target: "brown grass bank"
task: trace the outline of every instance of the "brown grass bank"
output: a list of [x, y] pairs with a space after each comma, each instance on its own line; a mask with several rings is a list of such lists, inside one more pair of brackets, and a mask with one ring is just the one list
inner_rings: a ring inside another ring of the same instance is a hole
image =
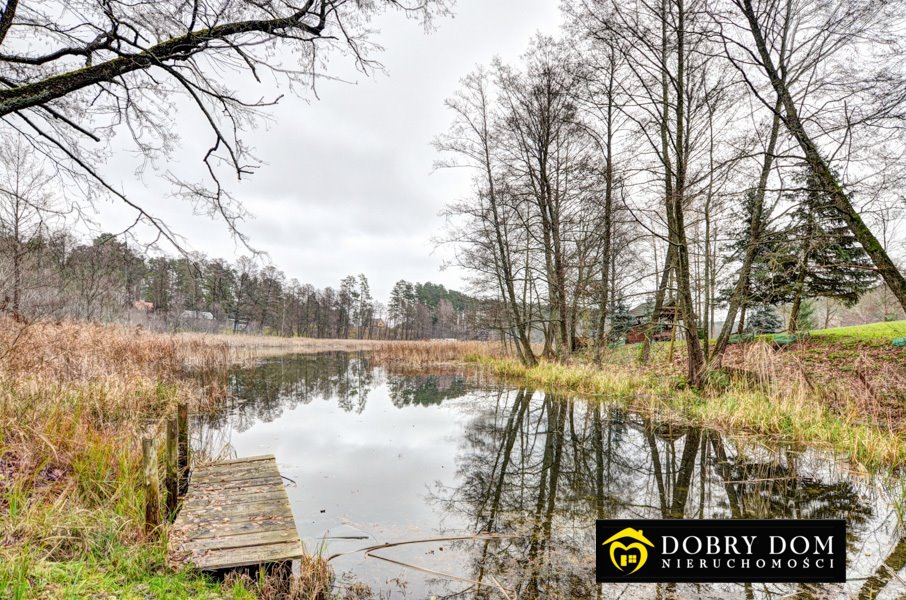
[[190, 345], [209, 345], [224, 346], [228, 349], [230, 360], [234, 363], [277, 355], [294, 353], [305, 354], [336, 351], [341, 352], [372, 351], [388, 343], [375, 340], [295, 338], [237, 334], [218, 334], [178, 333], [173, 338], [180, 343], [184, 341]]
[[416, 342], [384, 345], [375, 352], [376, 360], [396, 367], [411, 366], [422, 368], [455, 363], [475, 367], [515, 384], [618, 401], [636, 410], [656, 414], [661, 418], [720, 429], [731, 433], [755, 436], [769, 443], [780, 441], [816, 445], [844, 455], [855, 466], [867, 468], [901, 468], [906, 462], [906, 358], [903, 351], [873, 341], [813, 339], [780, 350], [762, 341], [733, 347], [726, 362], [730, 368], [710, 379], [704, 390], [693, 390], [684, 385], [682, 352], [678, 345], [672, 353], [668, 343], [655, 344], [649, 365], [637, 364], [638, 348], [633, 345], [610, 349], [600, 367], [592, 364], [589, 356], [578, 354], [565, 363], [545, 361], [534, 367], [526, 367], [504, 353], [500, 345], [456, 342]]
[[[141, 436], [174, 411], [177, 402], [188, 402], [194, 411], [219, 400], [223, 392], [218, 383], [223, 377], [204, 377], [205, 389], [190, 372], [219, 373], [236, 361], [254, 356], [252, 342], [243, 346], [215, 336], [153, 334], [140, 329], [87, 323], [40, 321], [25, 325], [0, 317], [0, 598], [49, 597], [151, 597], [172, 598], [268, 596], [269, 585], [252, 580], [218, 583], [191, 571], [174, 572], [165, 565], [166, 528], [150, 538], [144, 534], [144, 500], [141, 477]], [[296, 597], [307, 597], [301, 589]]]

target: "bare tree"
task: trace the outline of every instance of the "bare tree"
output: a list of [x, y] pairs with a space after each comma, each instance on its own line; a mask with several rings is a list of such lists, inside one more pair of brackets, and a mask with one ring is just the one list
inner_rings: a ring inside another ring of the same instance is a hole
[[24, 278], [27, 274], [34, 275], [36, 271], [25, 264], [31, 254], [40, 249], [46, 237], [67, 211], [47, 190], [51, 177], [42, 161], [34, 156], [33, 150], [19, 135], [0, 141], [0, 247], [5, 258], [9, 259], [11, 297], [4, 298], [4, 306], [8, 303], [15, 314], [20, 314], [25, 286]]
[[515, 192], [527, 200], [532, 211], [531, 217], [539, 226], [529, 229], [540, 248], [543, 264], [546, 302], [550, 309], [550, 322], [545, 347], [563, 358], [573, 350], [573, 328], [570, 311], [571, 281], [575, 282], [575, 229], [584, 199], [589, 189], [584, 177], [591, 174], [589, 155], [594, 147], [585, 126], [579, 122], [576, 98], [579, 79], [569, 63], [570, 53], [562, 42], [538, 36], [524, 57], [524, 67], [519, 69], [496, 63], [496, 80], [500, 93], [500, 111], [506, 135], [502, 145]]
[[[705, 358], [699, 338], [693, 290], [689, 230], [686, 221], [690, 206], [696, 197], [702, 175], [708, 180], [709, 169], [695, 170], [695, 161], [700, 159], [699, 147], [708, 147], [707, 141], [710, 130], [709, 110], [717, 94], [728, 85], [710, 66], [714, 55], [700, 17], [702, 2], [674, 0], [631, 6], [608, 0], [577, 0], [583, 10], [578, 14], [593, 28], [618, 40], [625, 54], [628, 78], [633, 84], [626, 94], [627, 101], [622, 109], [634, 124], [638, 136], [650, 161], [649, 194], [659, 194], [666, 247], [655, 298], [652, 323], [642, 353], [643, 360], [647, 359], [648, 340], [672, 290], [683, 329], [688, 358], [687, 373], [690, 381], [697, 384], [702, 375]], [[661, 190], [654, 192], [655, 181]]]
[[573, 34], [587, 42], [582, 48], [583, 58], [580, 69], [579, 103], [591, 128], [589, 132], [597, 147], [601, 164], [603, 185], [601, 206], [597, 214], [599, 221], [600, 249], [597, 305], [598, 309], [595, 343], [595, 361], [601, 363], [606, 340], [609, 309], [613, 302], [615, 285], [611, 265], [614, 257], [615, 215], [618, 209], [617, 189], [620, 178], [616, 155], [620, 148], [619, 134], [625, 129], [627, 119], [623, 111], [628, 91], [625, 80], [629, 75], [624, 65], [625, 48], [621, 46], [621, 39], [586, 13], [589, 7], [583, 0], [575, 0], [564, 7], [570, 17]]
[[[236, 225], [244, 213], [241, 205], [225, 188], [227, 173], [239, 179], [254, 171], [256, 164], [240, 133], [262, 115], [262, 110], [280, 100], [269, 82], [295, 91], [311, 87], [321, 72], [327, 52], [348, 54], [364, 71], [378, 66], [369, 55], [376, 46], [369, 35], [368, 21], [376, 13], [390, 6], [427, 22], [446, 9], [446, 0], [305, 0], [295, 3], [278, 0], [224, 0], [217, 2], [169, 0], [139, 3], [117, 0], [23, 2], [7, 0], [0, 17], [0, 112], [2, 136], [17, 130], [37, 151], [57, 166], [57, 173], [82, 190], [86, 202], [103, 193], [121, 199], [137, 212], [137, 220], [155, 227], [162, 238], [181, 248], [177, 235], [153, 213], [153, 207], [131, 198], [103, 176], [102, 168], [109, 140], [116, 131], [126, 131], [147, 161], [154, 163], [166, 158], [180, 136], [173, 115], [189, 107], [210, 128], [211, 144], [202, 157], [204, 178], [184, 178], [164, 169], [176, 193], [192, 200], [200, 210], [221, 218], [244, 241]], [[250, 79], [264, 91], [248, 93]]]
[[[491, 275], [507, 308], [508, 332], [515, 342], [518, 355], [525, 364], [534, 365], [537, 360], [531, 347], [531, 318], [526, 312], [525, 288], [518, 290], [518, 251], [514, 251], [512, 227], [508, 227], [512, 211], [504, 205], [499, 179], [499, 141], [495, 135], [488, 78], [482, 70], [463, 78], [461, 91], [445, 102], [455, 116], [450, 131], [435, 141], [435, 148], [453, 157], [437, 164], [444, 169], [466, 164], [478, 170], [477, 181], [480, 204], [476, 211], [469, 202], [450, 206], [450, 214], [466, 217], [470, 229], [477, 221], [478, 227], [471, 230], [472, 234], [479, 234], [479, 239], [472, 238], [470, 245], [479, 249], [479, 256], [469, 253], [465, 257], [469, 268], [475, 269], [481, 265], [492, 268]], [[464, 242], [464, 231], [456, 235], [457, 241]]]

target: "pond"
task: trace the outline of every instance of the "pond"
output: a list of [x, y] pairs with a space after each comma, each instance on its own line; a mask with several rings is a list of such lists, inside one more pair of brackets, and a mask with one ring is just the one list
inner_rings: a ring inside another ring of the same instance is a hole
[[[308, 550], [330, 556], [341, 586], [368, 585], [376, 598], [651, 598], [678, 597], [729, 598], [830, 597], [895, 598], [905, 594], [906, 541], [897, 519], [906, 493], [899, 479], [877, 475], [870, 479], [852, 473], [844, 461], [814, 449], [786, 446], [769, 448], [713, 431], [667, 424], [611, 404], [485, 382], [465, 373], [399, 374], [372, 365], [367, 354], [332, 353], [271, 358], [252, 368], [237, 369], [230, 377], [231, 399], [218, 413], [199, 417], [196, 446], [224, 457], [275, 453], [282, 473], [293, 481], [287, 488], [299, 531]], [[822, 586], [770, 584], [671, 585], [594, 583], [594, 524], [596, 518], [845, 518], [848, 522], [847, 583]], [[415, 542], [364, 553], [361, 549], [390, 542]]]

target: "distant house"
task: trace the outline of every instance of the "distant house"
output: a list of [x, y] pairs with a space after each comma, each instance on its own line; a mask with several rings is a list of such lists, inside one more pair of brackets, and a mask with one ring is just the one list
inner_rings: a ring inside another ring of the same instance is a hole
[[198, 320], [213, 321], [214, 317], [213, 313], [206, 311], [184, 310], [180, 315], [180, 320]]
[[[655, 341], [668, 341], [674, 338], [675, 322], [677, 318], [677, 306], [674, 298], [665, 301], [657, 316], [651, 315], [650, 320], [654, 322], [654, 330], [650, 338]], [[649, 324], [649, 314], [651, 310], [651, 305], [646, 303], [636, 306], [628, 312], [634, 319], [634, 325], [626, 332], [626, 343], [639, 343], [644, 341]]]
[[133, 308], [139, 311], [144, 312], [154, 312], [154, 305], [153, 303], [141, 300], [135, 300], [133, 303]]
[[651, 304], [646, 302], [638, 305], [629, 310], [629, 315], [635, 319], [635, 325], [641, 324], [646, 320], [648, 315], [651, 310]]

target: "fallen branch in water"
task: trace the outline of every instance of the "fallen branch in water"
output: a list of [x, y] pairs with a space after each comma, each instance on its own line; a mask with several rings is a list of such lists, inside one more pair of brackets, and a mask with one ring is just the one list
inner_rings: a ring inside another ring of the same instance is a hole
[[375, 554], [376, 551], [406, 545], [438, 542], [457, 541], [476, 541], [513, 539], [521, 536], [504, 534], [473, 534], [465, 536], [455, 536], [393, 542], [361, 548], [356, 550], [334, 554], [327, 558], [328, 563], [336, 558], [362, 552], [364, 556], [378, 559], [405, 567], [424, 573], [470, 584], [477, 586], [495, 587], [507, 598], [511, 597], [507, 590], [491, 575], [494, 585], [442, 572]]

